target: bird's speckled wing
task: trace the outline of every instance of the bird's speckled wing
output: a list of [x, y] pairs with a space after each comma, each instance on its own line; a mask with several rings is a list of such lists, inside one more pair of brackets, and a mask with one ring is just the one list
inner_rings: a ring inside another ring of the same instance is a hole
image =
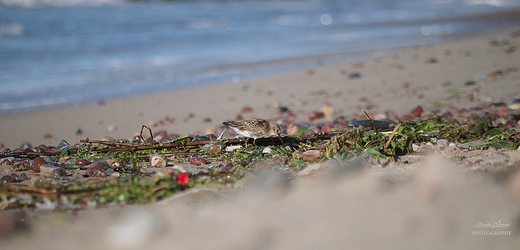
[[231, 121], [223, 122], [224, 125], [242, 130], [249, 130], [252, 128], [266, 128], [270, 122], [266, 121], [268, 120], [255, 118], [255, 119], [239, 121]]

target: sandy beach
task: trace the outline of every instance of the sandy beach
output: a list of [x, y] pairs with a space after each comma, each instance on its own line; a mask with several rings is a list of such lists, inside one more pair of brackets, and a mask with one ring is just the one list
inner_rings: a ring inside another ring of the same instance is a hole
[[[321, 66], [249, 79], [231, 79], [226, 82], [175, 91], [116, 100], [12, 114], [0, 115], [0, 141], [6, 147], [15, 148], [24, 143], [55, 145], [63, 139], [72, 144], [77, 143], [80, 139], [131, 138], [140, 131], [142, 125], [150, 125], [154, 131], [164, 130], [171, 134], [206, 134], [221, 131], [221, 122], [236, 119], [240, 114], [243, 119], [255, 117], [275, 119], [279, 116], [279, 107], [284, 106], [294, 112], [297, 121], [306, 122], [311, 111], [318, 111], [327, 101], [334, 109], [334, 116], [356, 117], [366, 111], [378, 119], [386, 118], [385, 112], [405, 115], [418, 105], [429, 110], [445, 110], [450, 107], [465, 108], [500, 103], [510, 104], [520, 94], [519, 71], [520, 59], [517, 48], [520, 44], [518, 27], [506, 27], [503, 29], [432, 45], [411, 47], [390, 55], [379, 55], [363, 60]], [[242, 112], [245, 107], [251, 108], [252, 112]]]
[[[248, 169], [255, 173], [233, 184], [233, 188], [223, 191], [197, 187], [151, 204], [130, 206], [113, 204], [107, 208], [85, 205], [87, 209], [68, 212], [32, 215], [11, 211], [0, 213], [0, 236], [9, 235], [0, 244], [10, 249], [93, 249], [312, 249], [377, 248], [400, 249], [515, 249], [518, 245], [519, 232], [518, 201], [520, 197], [519, 149], [470, 150], [446, 145], [442, 150], [436, 149], [435, 156], [411, 154], [396, 162], [384, 159], [385, 164], [369, 164], [358, 159], [309, 164], [303, 170], [295, 169], [291, 180], [281, 172]], [[379, 51], [367, 59], [327, 65], [247, 79], [230, 79], [226, 82], [169, 92], [74, 106], [0, 115], [0, 140], [6, 148], [15, 148], [24, 143], [55, 145], [63, 139], [74, 145], [82, 139], [131, 138], [140, 131], [142, 125], [148, 125], [156, 132], [162, 130], [170, 134], [219, 134], [222, 121], [259, 117], [278, 122], [282, 109], [290, 109], [296, 122], [309, 122], [309, 113], [322, 110], [325, 103], [331, 114], [312, 121], [325, 122], [341, 116], [348, 119], [364, 117], [364, 110], [377, 120], [395, 117], [407, 119], [413, 109], [420, 105], [426, 112], [480, 107], [483, 113], [490, 106], [506, 106], [518, 115], [518, 108], [514, 102], [520, 96], [520, 27], [506, 27], [432, 45], [405, 48], [392, 54]], [[311, 166], [320, 167], [327, 164], [336, 166], [314, 173], [300, 174]], [[30, 218], [27, 229], [15, 223]]]

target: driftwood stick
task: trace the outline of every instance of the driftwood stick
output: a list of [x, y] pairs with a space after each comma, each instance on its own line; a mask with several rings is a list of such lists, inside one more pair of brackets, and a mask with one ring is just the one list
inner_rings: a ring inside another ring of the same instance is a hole
[[[172, 148], [187, 149], [193, 149], [210, 143], [217, 144], [221, 143], [226, 146], [233, 145], [239, 145], [248, 143], [253, 138], [235, 138], [237, 139], [215, 140], [192, 141], [184, 142], [161, 143], [149, 144], [133, 144], [129, 142], [123, 142], [85, 139], [79, 141], [82, 143], [89, 144], [89, 150], [95, 153], [102, 153], [128, 151], [135, 151], [155, 149], [168, 149]], [[292, 144], [300, 143], [310, 141], [315, 141], [328, 140], [334, 136], [345, 131], [334, 131], [336, 132], [322, 133], [312, 135], [294, 136], [275, 137], [263, 138], [257, 138], [255, 143], [259, 146], [264, 146]], [[0, 153], [0, 158], [13, 157], [21, 157], [50, 156], [61, 154], [61, 151], [52, 151], [48, 152], [31, 152], [9, 153]], [[96, 149], [96, 145], [106, 145], [106, 148]]]
[[[230, 139], [218, 141], [214, 140], [193, 141], [187, 142], [161, 143], [150, 145], [142, 145], [138, 144], [130, 145], [121, 145], [100, 149], [92, 149], [93, 152], [104, 153], [109, 152], [132, 151], [159, 149], [179, 148], [188, 149], [195, 148], [212, 143], [217, 144], [221, 143], [227, 146], [243, 144], [247, 143], [252, 138], [237, 138], [235, 139]], [[332, 132], [330, 133], [324, 133], [316, 135], [298, 136], [291, 136], [281, 137], [257, 138], [256, 143], [259, 146], [280, 145], [292, 143], [299, 143], [307, 141], [311, 141], [328, 140], [340, 132]], [[107, 144], [103, 141], [95, 141], [89, 140], [88, 143], [99, 144]], [[80, 142], [88, 142], [83, 140]]]

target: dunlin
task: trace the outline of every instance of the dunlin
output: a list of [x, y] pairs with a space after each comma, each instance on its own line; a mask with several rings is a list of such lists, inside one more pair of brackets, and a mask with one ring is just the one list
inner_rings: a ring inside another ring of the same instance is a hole
[[[255, 119], [246, 120], [238, 121], [231, 121], [223, 122], [223, 124], [232, 129], [238, 134], [245, 137], [254, 139], [254, 145], [257, 138], [269, 137], [274, 135], [280, 138], [280, 127], [275, 123], [271, 123], [264, 119], [255, 118]], [[219, 140], [221, 138], [225, 131], [219, 136]]]

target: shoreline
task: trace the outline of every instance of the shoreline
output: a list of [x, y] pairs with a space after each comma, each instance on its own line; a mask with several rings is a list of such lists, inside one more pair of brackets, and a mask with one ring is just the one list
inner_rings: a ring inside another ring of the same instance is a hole
[[[278, 106], [288, 107], [295, 115], [297, 121], [307, 122], [309, 112], [319, 110], [326, 101], [334, 108], [335, 117], [342, 115], [348, 117], [368, 111], [373, 114], [391, 112], [404, 116], [417, 106], [432, 110], [445, 110], [451, 107], [466, 108], [502, 102], [509, 105], [520, 93], [519, 69], [520, 64], [519, 47], [519, 36], [512, 37], [513, 32], [519, 33], [520, 27], [504, 27], [504, 29], [488, 31], [450, 41], [401, 49], [395, 54], [346, 62], [322, 65], [317, 60], [315, 67], [271, 74], [251, 78], [206, 85], [107, 101], [0, 115], [0, 141], [8, 148], [15, 148], [24, 143], [55, 145], [63, 139], [74, 145], [81, 139], [101, 139], [108, 136], [115, 138], [132, 138], [142, 125], [152, 125], [154, 132], [162, 130], [176, 134], [203, 134], [219, 130], [223, 121], [236, 119], [239, 115], [245, 119], [256, 117], [275, 119], [279, 117]], [[493, 40], [499, 43], [507, 40], [508, 44], [491, 45]], [[246, 106], [253, 111], [246, 113], [242, 112]], [[503, 73], [497, 76], [492, 74], [499, 71]]]

